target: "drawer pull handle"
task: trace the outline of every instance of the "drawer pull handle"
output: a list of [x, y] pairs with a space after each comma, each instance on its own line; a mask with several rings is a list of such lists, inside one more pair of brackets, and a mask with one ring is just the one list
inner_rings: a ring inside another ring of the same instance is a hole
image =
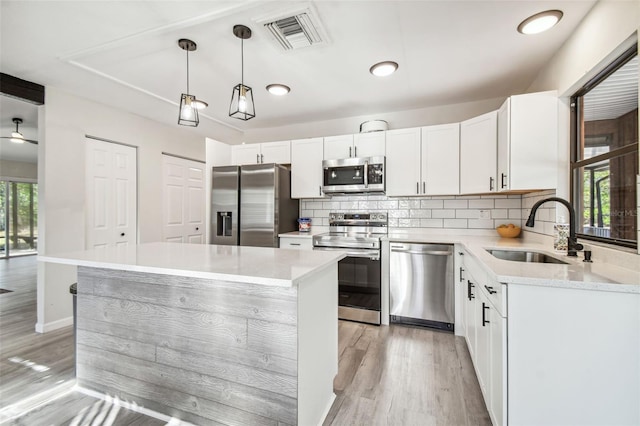
[[298, 243], [288, 243], [292, 246], [299, 246], [302, 244]]
[[468, 286], [468, 300], [470, 301], [475, 298], [474, 294], [473, 294], [471, 289], [475, 286], [474, 285], [470, 280], [467, 280]]
[[496, 294], [497, 292], [497, 291], [493, 289], [493, 287], [485, 285], [484, 284], [485, 289], [490, 293], [488, 294]]
[[490, 308], [483, 302], [482, 305], [482, 325], [483, 327], [491, 321], [487, 320], [486, 321], [486, 316], [485, 311]]

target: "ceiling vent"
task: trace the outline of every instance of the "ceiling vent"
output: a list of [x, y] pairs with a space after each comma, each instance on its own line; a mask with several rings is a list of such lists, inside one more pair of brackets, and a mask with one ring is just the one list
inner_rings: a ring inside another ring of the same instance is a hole
[[287, 51], [326, 43], [326, 37], [323, 29], [318, 19], [312, 11], [308, 8], [298, 13], [285, 15], [274, 19], [264, 20], [257, 22], [263, 25], [283, 49]]

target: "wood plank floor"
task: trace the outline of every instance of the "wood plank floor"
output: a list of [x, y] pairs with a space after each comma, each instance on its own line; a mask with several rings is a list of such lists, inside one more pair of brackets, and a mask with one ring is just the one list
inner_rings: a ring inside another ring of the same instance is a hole
[[334, 382], [334, 390], [337, 397], [324, 423], [326, 425], [491, 425], [477, 379], [464, 340], [451, 334], [414, 327], [394, 325], [378, 327], [344, 321], [339, 322], [339, 372]]
[[[337, 397], [325, 421], [324, 426], [353, 425], [491, 425], [490, 421], [464, 340], [451, 334], [414, 327], [392, 325], [379, 327], [345, 321], [339, 321], [339, 372], [333, 385]], [[0, 295], [0, 412], [6, 407], [74, 378], [73, 331], [71, 327], [44, 334], [35, 333], [36, 313], [36, 257], [30, 256], [0, 261], [0, 288], [14, 291]], [[14, 425], [45, 425], [90, 424], [97, 419], [104, 423], [111, 415], [112, 425], [160, 425], [164, 422], [122, 408], [118, 410], [107, 403], [77, 392], [71, 392], [7, 423]]]

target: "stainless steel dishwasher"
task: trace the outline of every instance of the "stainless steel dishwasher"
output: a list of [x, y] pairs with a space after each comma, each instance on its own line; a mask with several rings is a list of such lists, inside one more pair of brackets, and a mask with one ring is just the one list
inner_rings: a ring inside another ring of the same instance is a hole
[[390, 243], [390, 322], [424, 326], [450, 331], [454, 331], [454, 285], [453, 246], [444, 244]]

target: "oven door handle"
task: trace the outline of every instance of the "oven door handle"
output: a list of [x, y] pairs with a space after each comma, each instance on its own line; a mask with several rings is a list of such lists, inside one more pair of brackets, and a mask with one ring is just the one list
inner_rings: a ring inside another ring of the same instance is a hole
[[313, 250], [324, 251], [341, 251], [346, 252], [347, 256], [349, 257], [368, 258], [372, 260], [380, 260], [380, 254], [379, 250], [352, 250], [343, 248], [325, 247], [314, 247]]

